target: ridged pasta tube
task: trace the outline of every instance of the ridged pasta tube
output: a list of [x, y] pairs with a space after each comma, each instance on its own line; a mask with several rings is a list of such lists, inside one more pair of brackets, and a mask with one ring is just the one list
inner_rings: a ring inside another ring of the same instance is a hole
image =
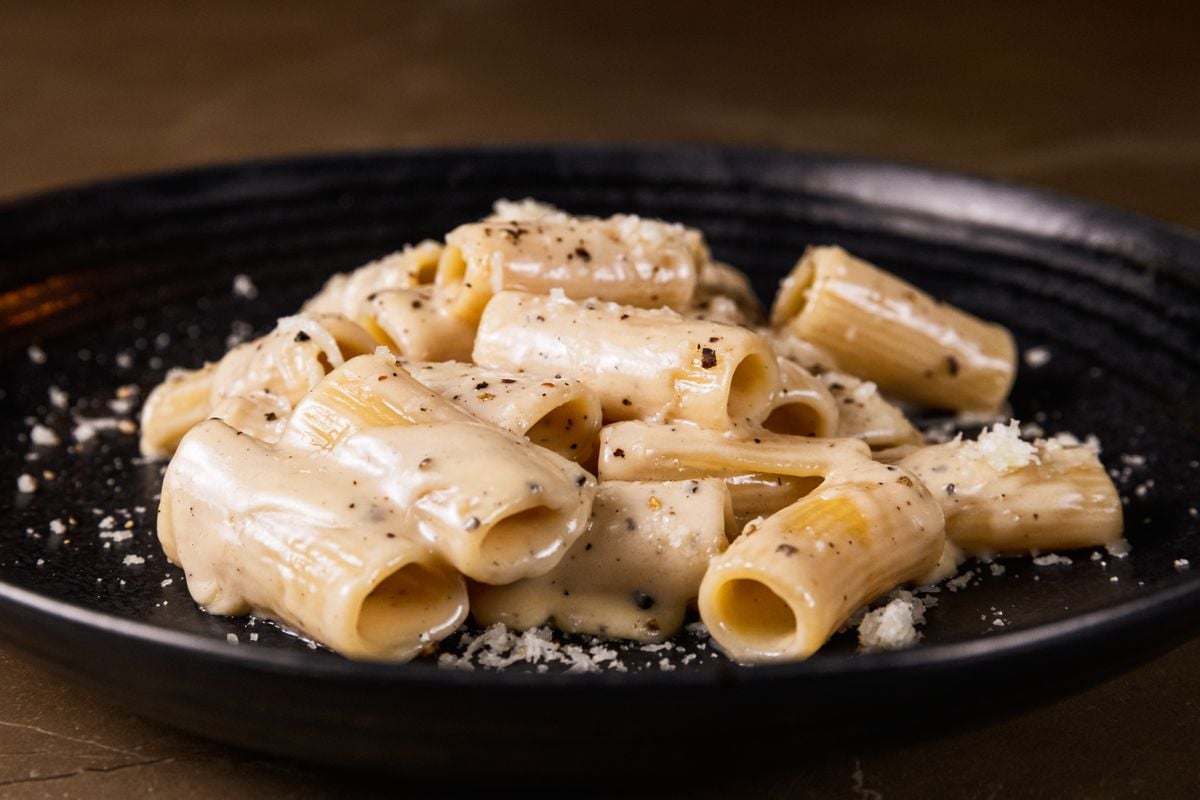
[[405, 362], [405, 367], [415, 379], [444, 397], [462, 406], [475, 416], [513, 433], [527, 437], [532, 442], [573, 461], [584, 462], [593, 455], [601, 422], [600, 400], [595, 392], [582, 382], [543, 374], [494, 370], [470, 364], [450, 361], [434, 363]]
[[602, 480], [674, 480], [715, 476], [725, 479], [731, 493], [734, 516], [739, 526], [756, 517], [769, 515], [811, 492], [838, 466], [868, 459], [871, 453], [864, 443], [851, 439], [815, 439], [762, 432], [735, 438], [719, 432], [686, 424], [663, 425], [632, 421], [606, 426], [601, 432], [598, 472]]
[[368, 331], [382, 344], [386, 345], [397, 354], [409, 359], [425, 361], [460, 360], [469, 359], [472, 351], [475, 329], [473, 325], [450, 313], [444, 295], [435, 287], [413, 287], [415, 288], [385, 290], [372, 293], [364, 300], [357, 317]]
[[382, 354], [358, 357], [332, 373], [296, 407], [280, 445], [298, 452], [324, 452], [374, 487], [384, 511], [414, 528], [444, 558], [472, 579], [501, 584], [550, 569], [584, 530], [596, 481], [580, 467], [544, 448], [531, 448], [526, 441], [481, 421], [416, 381], [398, 362]]
[[777, 361], [780, 378], [780, 389], [772, 403], [770, 411], [762, 426], [773, 433], [813, 437], [829, 437], [837, 435], [847, 435], [839, 431], [839, 405], [823, 381], [792, 361], [779, 357]]
[[665, 309], [653, 311], [592, 300], [582, 301], [505, 291], [491, 299], [480, 323], [474, 350], [474, 361], [489, 368], [557, 373], [590, 384], [598, 393], [606, 421], [635, 419], [688, 420], [718, 430], [762, 421], [779, 387], [776, 358], [763, 338], [743, 328], [687, 319]]
[[339, 273], [330, 278], [319, 292], [304, 305], [302, 314], [336, 313], [356, 320], [369, 296], [382, 291], [414, 288], [433, 283], [442, 245], [433, 241], [425, 241], [369, 263], [349, 273]]
[[272, 332], [256, 340], [242, 344], [229, 351], [220, 361], [193, 372], [175, 371], [149, 394], [141, 416], [141, 449], [144, 456], [165, 457], [174, 450], [183, 434], [195, 424], [211, 416], [214, 408], [224, 399], [261, 393], [271, 394], [293, 404], [324, 378], [328, 371], [341, 365], [345, 359], [372, 351], [377, 345], [359, 326], [339, 315], [329, 314], [317, 316], [293, 316], [280, 319]]
[[935, 408], [987, 411], [997, 409], [1006, 397], [1016, 374], [1014, 339], [1003, 326], [986, 322], [949, 305], [940, 303], [902, 280], [852, 256], [839, 247], [810, 247], [781, 287], [772, 312], [772, 324], [789, 329], [803, 339], [831, 352], [844, 370], [867, 379], [899, 398]]
[[235, 615], [253, 612], [277, 619], [354, 659], [408, 660], [428, 642], [445, 637], [464, 620], [469, 605], [464, 579], [435, 554], [431, 546], [384, 514], [366, 486], [356, 486], [342, 465], [324, 457], [292, 458], [213, 419], [196, 426], [183, 440], [166, 472], [158, 517], [158, 535], [168, 559], [184, 568], [191, 597], [211, 614]]
[[820, 489], [758, 523], [752, 523], [724, 554], [714, 559], [700, 587], [699, 612], [714, 639], [731, 658], [741, 662], [791, 661], [805, 659], [817, 651], [854, 611], [897, 585], [920, 578], [935, 566], [943, 550], [944, 536], [942, 512], [926, 488], [910, 473], [895, 466], [863, 461], [834, 470]]
[[1022, 442], [1014, 426], [997, 426], [974, 441], [957, 441], [923, 448], [898, 462], [918, 475], [927, 484], [945, 514], [947, 537], [967, 553], [992, 553], [1011, 554], [1106, 545], [1122, 537], [1123, 515], [1119, 494], [1097, 455], [1085, 446], [1064, 446], [1054, 439]]
[[604, 482], [598, 487], [589, 528], [554, 569], [541, 576], [502, 586], [471, 585], [473, 617], [484, 626], [502, 622], [513, 628], [526, 629], [552, 621], [559, 630], [647, 642], [659, 642], [680, 630], [689, 604], [693, 602], [710, 560], [725, 549], [730, 515], [728, 491], [718, 478], [672, 482]]
[[606, 219], [571, 217], [558, 212], [532, 221], [487, 220], [460, 226], [446, 236], [447, 245], [437, 268], [437, 284], [452, 297], [451, 311], [470, 323], [478, 319], [491, 295], [510, 289], [544, 294], [556, 288], [579, 300], [593, 297], [642, 307], [687, 306], [695, 290], [700, 265], [692, 238], [698, 235], [679, 225], [622, 214]]

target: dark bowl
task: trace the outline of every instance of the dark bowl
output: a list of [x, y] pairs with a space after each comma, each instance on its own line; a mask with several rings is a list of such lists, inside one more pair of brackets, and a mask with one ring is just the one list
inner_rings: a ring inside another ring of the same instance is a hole
[[[1200, 238], [1187, 230], [1048, 193], [910, 167], [855, 159], [675, 146], [538, 148], [388, 153], [241, 164], [100, 184], [0, 206], [0, 354], [3, 370], [0, 472], [11, 491], [0, 493], [0, 634], [38, 660], [157, 720], [238, 745], [325, 762], [431, 774], [500, 774], [652, 769], [672, 758], [777, 759], [811, 746], [878, 737], [895, 730], [934, 732], [1069, 691], [1149, 657], [1197, 632], [1200, 578], [1178, 559], [1200, 566], [1200, 401]], [[316, 290], [325, 276], [479, 216], [499, 197], [535, 196], [581, 213], [628, 211], [686, 222], [705, 231], [717, 256], [748, 270], [765, 298], [808, 243], [839, 243], [948, 300], [1013, 330], [1022, 348], [1047, 347], [1050, 363], [1022, 370], [1011, 400], [1015, 416], [1054, 432], [1097, 433], [1124, 496], [1131, 554], [1073, 553], [1071, 565], [1036, 566], [1027, 558], [976, 566], [972, 586], [940, 595], [919, 645], [906, 651], [857, 655], [847, 634], [805, 663], [754, 668], [734, 666], [693, 635], [665, 654], [624, 647], [625, 672], [451, 671], [429, 659], [393, 666], [352, 662], [263, 623], [210, 617], [190, 602], [181, 575], [157, 550], [153, 518], [161, 465], [138, 460], [134, 436], [101, 426], [89, 442], [72, 443], [80, 418], [106, 418], [126, 410], [117, 386], [153, 387], [172, 365], [196, 366], [223, 353], [227, 336], [266, 328]], [[28, 417], [45, 422], [64, 442], [56, 447], [33, 446]], [[254, 300], [230, 291], [235, 274], [249, 274], [260, 291]], [[22, 472], [41, 477], [34, 495], [11, 490]], [[69, 393], [68, 408], [50, 403], [51, 385]]]

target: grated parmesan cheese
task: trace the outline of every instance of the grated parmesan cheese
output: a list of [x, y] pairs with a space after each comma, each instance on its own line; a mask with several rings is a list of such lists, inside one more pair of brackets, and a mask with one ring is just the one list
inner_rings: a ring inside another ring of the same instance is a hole
[[233, 294], [237, 297], [250, 300], [255, 299], [258, 295], [258, 289], [250, 277], [244, 274], [237, 274], [234, 279], [232, 289]]
[[890, 650], [908, 647], [918, 642], [922, 635], [916, 628], [916, 624], [924, 620], [924, 605], [910, 593], [903, 592], [886, 605], [865, 614], [858, 627], [859, 649], [865, 651]]
[[1051, 566], [1060, 565], [1067, 566], [1073, 564], [1073, 560], [1071, 558], [1057, 554], [1052, 553], [1034, 557], [1031, 562], [1038, 566]]
[[984, 461], [993, 469], [1003, 472], [1022, 468], [1032, 464], [1040, 463], [1034, 445], [1021, 439], [1019, 422], [1011, 420], [1006, 424], [996, 423], [990, 430], [986, 430], [974, 441], [962, 442], [961, 449], [970, 457]]
[[37, 479], [31, 475], [27, 474], [21, 474], [17, 480], [17, 488], [20, 493], [29, 494], [36, 492], [38, 486]]
[[41, 424], [35, 424], [30, 431], [30, 439], [34, 445], [48, 447], [57, 446], [60, 442], [59, 438], [53, 430]]
[[1052, 355], [1048, 348], [1043, 346], [1039, 346], [1025, 350], [1024, 357], [1025, 364], [1032, 368], [1040, 368], [1051, 361]]

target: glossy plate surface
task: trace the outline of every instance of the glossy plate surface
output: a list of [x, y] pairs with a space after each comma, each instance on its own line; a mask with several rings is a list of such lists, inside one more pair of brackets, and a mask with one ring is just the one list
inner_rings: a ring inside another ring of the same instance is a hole
[[[157, 719], [234, 743], [307, 758], [421, 772], [575, 770], [604, 759], [634, 769], [651, 766], [669, 752], [771, 755], [811, 738], [863, 737], [896, 720], [923, 719], [931, 732], [999, 706], [1036, 701], [1127, 665], [1197, 631], [1200, 579], [1200, 241], [1195, 234], [1124, 213], [1040, 192], [914, 168], [851, 159], [683, 147], [576, 147], [380, 154], [258, 163], [176, 173], [70, 190], [0, 207], [0, 442], [0, 632], [33, 656]], [[1128, 557], [1077, 551], [1069, 564], [1037, 567], [1025, 558], [978, 566], [967, 589], [942, 592], [918, 648], [859, 656], [847, 634], [807, 663], [755, 669], [736, 668], [693, 635], [668, 652], [622, 651], [629, 672], [449, 671], [430, 659], [396, 667], [350, 662], [262, 623], [207, 617], [190, 601], [180, 571], [165, 562], [153, 535], [160, 466], [138, 460], [135, 437], [113, 427], [173, 365], [194, 366], [223, 354], [227, 338], [265, 329], [317, 290], [325, 276], [485, 214], [494, 198], [534, 196], [579, 213], [631, 212], [682, 221], [704, 230], [717, 257], [749, 270], [765, 298], [808, 243], [837, 243], [1014, 332], [1022, 349], [1046, 348], [1050, 362], [1022, 369], [1012, 397], [1013, 415], [1055, 433], [1097, 434], [1127, 502]], [[53, 429], [63, 444], [47, 447], [29, 441], [33, 421]], [[259, 291], [253, 300], [230, 290], [236, 274], [249, 274]], [[21, 473], [38, 478], [36, 494], [15, 492]], [[964, 705], [960, 693], [983, 685], [990, 694]], [[80, 443], [73, 434], [91, 418], [95, 436]]]

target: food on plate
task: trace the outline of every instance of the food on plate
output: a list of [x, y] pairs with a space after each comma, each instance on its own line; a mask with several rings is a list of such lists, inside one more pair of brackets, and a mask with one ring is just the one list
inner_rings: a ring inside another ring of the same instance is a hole
[[1009, 331], [945, 304], [838, 247], [809, 247], [783, 283], [768, 324], [744, 274], [713, 258], [701, 232], [683, 225], [626, 215], [582, 218], [530, 200], [498, 202], [492, 215], [330, 279], [319, 294], [261, 338], [238, 346], [216, 363], [173, 372], [151, 393], [143, 410], [141, 447], [146, 456], [169, 457], [157, 526], [164, 553], [185, 572], [191, 597], [211, 614], [262, 614], [353, 658], [402, 662], [432, 648], [467, 620], [525, 630], [549, 624], [563, 631], [652, 643], [667, 641], [696, 612], [724, 653], [745, 664], [810, 657], [859, 610], [901, 585], [934, 581], [952, 572], [961, 554], [1014, 553], [1112, 543], [1122, 536], [1121, 504], [1094, 451], [1063, 439], [1024, 441], [1015, 424], [998, 424], [975, 439], [929, 443], [905, 413], [914, 406], [995, 414], [1016, 375], [1016, 350]]

